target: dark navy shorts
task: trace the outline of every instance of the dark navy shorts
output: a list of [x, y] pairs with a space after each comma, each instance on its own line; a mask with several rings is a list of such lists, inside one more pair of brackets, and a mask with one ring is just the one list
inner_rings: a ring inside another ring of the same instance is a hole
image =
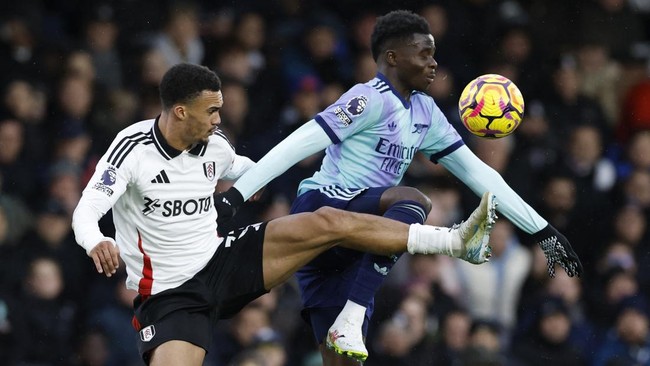
[[268, 292], [264, 287], [264, 282], [262, 264], [263, 246], [266, 223], [242, 227], [230, 233], [235, 239], [229, 241], [229, 245], [222, 243], [204, 269], [179, 287], [163, 291], [154, 295], [144, 297], [139, 294], [134, 301], [135, 315], [133, 321], [134, 328], [139, 332], [138, 349], [144, 360], [148, 365], [150, 351], [169, 340], [183, 340], [201, 347], [207, 351], [211, 342], [214, 324], [217, 320], [231, 317], [251, 301]]
[[[296, 275], [300, 289], [304, 309], [302, 314], [306, 321], [311, 323], [317, 342], [322, 342], [328, 330], [349, 298], [350, 287], [355, 279], [362, 257], [365, 253], [341, 247], [335, 247], [324, 252], [299, 270]], [[312, 212], [323, 206], [334, 207], [348, 211], [379, 215], [383, 214], [380, 209], [380, 199], [382, 195], [389, 187], [349, 189], [344, 189], [334, 186], [329, 186], [306, 192], [297, 197], [292, 206], [291, 213]], [[373, 311], [373, 303], [366, 310], [366, 319], [370, 318]], [[365, 336], [367, 329], [367, 320], [363, 330]]]

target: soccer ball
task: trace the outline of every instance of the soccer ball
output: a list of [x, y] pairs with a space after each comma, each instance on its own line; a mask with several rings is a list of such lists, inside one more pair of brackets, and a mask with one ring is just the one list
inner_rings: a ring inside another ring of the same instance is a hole
[[478, 77], [470, 82], [461, 93], [458, 105], [460, 117], [463, 124], [472, 134], [487, 138], [500, 138], [511, 134], [521, 123], [524, 111], [524, 99], [519, 89], [512, 81], [505, 77], [497, 74], [486, 74]]

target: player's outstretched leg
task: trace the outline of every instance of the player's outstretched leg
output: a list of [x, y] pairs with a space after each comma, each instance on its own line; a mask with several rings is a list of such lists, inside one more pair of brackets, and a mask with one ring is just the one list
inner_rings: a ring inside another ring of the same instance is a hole
[[[467, 220], [449, 229], [416, 224], [412, 225], [409, 234], [408, 251], [412, 254], [418, 253], [425, 254], [445, 254], [449, 256], [459, 258], [474, 264], [480, 264], [489, 261], [492, 249], [489, 245], [489, 236], [497, 217], [495, 196], [489, 192], [485, 192], [478, 207], [472, 213]], [[440, 231], [448, 230], [450, 234], [447, 239], [442, 241], [427, 239], [437, 237]], [[442, 247], [434, 246], [427, 243], [441, 243]]]
[[312, 213], [293, 214], [270, 221], [266, 228], [263, 246], [263, 275], [265, 288], [269, 289], [285, 281], [299, 269], [322, 252], [337, 245], [356, 250], [385, 255], [404, 252], [426, 254], [443, 254], [479, 263], [487, 261], [491, 252], [488, 241], [496, 216], [493, 194], [485, 194], [479, 207], [468, 220], [455, 228], [449, 228], [415, 224], [407, 225], [400, 222], [372, 215], [349, 212], [327, 207], [323, 207]]

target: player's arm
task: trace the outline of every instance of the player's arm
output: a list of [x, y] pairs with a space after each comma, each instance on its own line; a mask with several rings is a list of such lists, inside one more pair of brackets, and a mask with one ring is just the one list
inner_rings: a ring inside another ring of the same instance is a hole
[[111, 203], [106, 199], [95, 193], [91, 192], [83, 194], [74, 212], [72, 220], [72, 226], [77, 243], [85, 249], [88, 256], [92, 258], [98, 273], [104, 273], [107, 277], [111, 277], [116, 271], [119, 266], [119, 250], [114, 239], [103, 235], [99, 227], [98, 222], [111, 207]]
[[373, 125], [377, 120], [383, 108], [383, 102], [379, 92], [372, 87], [364, 84], [357, 84], [345, 93], [334, 103], [295, 131], [272, 149], [252, 168], [238, 180], [232, 188], [216, 198], [215, 203], [220, 216], [225, 220], [226, 215], [234, 216], [235, 209], [262, 187], [300, 161], [314, 154], [323, 150], [334, 143], [338, 143], [355, 134]]
[[228, 191], [215, 196], [215, 203], [221, 222], [228, 220], [234, 215], [239, 206], [275, 178], [303, 159], [323, 150], [333, 143], [329, 136], [315, 120], [310, 120], [287, 137], [272, 149], [261, 159], [243, 174]]
[[[245, 156], [239, 155], [235, 155], [231, 168], [228, 174], [223, 177], [223, 179], [230, 180], [236, 180], [240, 177], [247, 171], [255, 165], [255, 162], [249, 158]], [[266, 186], [264, 186], [251, 196], [247, 201], [257, 201], [260, 199], [263, 192]]]
[[499, 173], [486, 164], [471, 151], [465, 144], [453, 152], [438, 160], [442, 165], [462, 181], [474, 192], [480, 196], [484, 191], [489, 191], [493, 192], [497, 199], [499, 205], [498, 210], [520, 229], [529, 234], [535, 233], [547, 226], [547, 221], [542, 217], [517, 194], [505, 181]]
[[220, 178], [227, 180], [236, 180], [239, 178], [250, 169], [255, 166], [255, 162], [249, 158], [245, 156], [234, 154], [233, 156], [231, 165], [228, 171]]
[[88, 256], [92, 258], [98, 273], [103, 273], [110, 278], [116, 271], [119, 266], [119, 249], [114, 239], [104, 235], [99, 228], [99, 221], [127, 189], [129, 166], [134, 163], [128, 154], [118, 167], [113, 166], [109, 161], [112, 152], [119, 152], [119, 143], [122, 139], [119, 134], [114, 142], [97, 164], [95, 171], [84, 190], [81, 198], [73, 214], [72, 221], [72, 227], [77, 243], [84, 248]]
[[512, 223], [529, 235], [531, 241], [539, 244], [544, 251], [548, 262], [550, 275], [554, 276], [554, 264], [559, 264], [564, 268], [569, 276], [580, 275], [583, 269], [579, 259], [571, 247], [567, 239], [543, 218], [514, 191], [505, 181], [500, 174], [477, 157], [467, 146], [463, 145], [454, 151], [438, 160], [441, 164], [462, 181], [479, 196], [486, 191], [492, 191], [497, 198], [500, 212], [506, 216]]

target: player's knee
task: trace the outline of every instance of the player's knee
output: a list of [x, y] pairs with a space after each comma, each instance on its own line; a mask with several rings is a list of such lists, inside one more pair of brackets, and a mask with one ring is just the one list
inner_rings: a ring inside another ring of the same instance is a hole
[[412, 201], [416, 202], [422, 206], [425, 210], [427, 214], [432, 210], [432, 204], [430, 198], [419, 190], [412, 187], [408, 187], [401, 186], [397, 187], [393, 187], [385, 191], [381, 198], [382, 202], [385, 207], [389, 207], [396, 203], [400, 201]]
[[351, 214], [349, 212], [342, 210], [326, 206], [324, 206], [314, 211], [316, 218], [317, 222], [316, 226], [323, 231], [334, 233], [344, 229], [347, 221], [346, 216]]

